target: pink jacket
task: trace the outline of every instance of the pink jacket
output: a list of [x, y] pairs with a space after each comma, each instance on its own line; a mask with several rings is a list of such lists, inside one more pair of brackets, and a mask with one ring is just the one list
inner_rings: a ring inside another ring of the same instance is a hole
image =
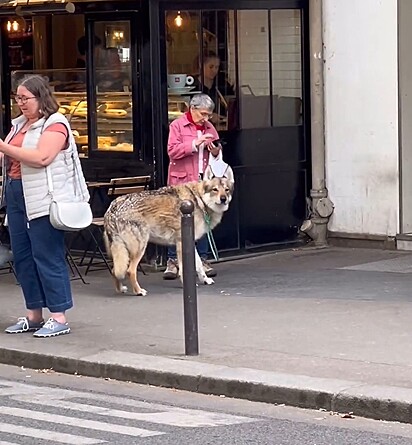
[[[187, 118], [185, 114], [179, 118], [173, 121], [170, 125], [168, 144], [168, 154], [170, 159], [168, 177], [168, 185], [173, 185], [199, 180], [199, 152], [193, 152], [193, 141], [198, 138], [196, 127]], [[205, 122], [205, 133], [211, 133], [218, 139], [219, 137], [217, 131], [210, 122]], [[208, 150], [204, 148], [203, 153], [203, 170], [205, 170], [208, 164], [210, 154]]]

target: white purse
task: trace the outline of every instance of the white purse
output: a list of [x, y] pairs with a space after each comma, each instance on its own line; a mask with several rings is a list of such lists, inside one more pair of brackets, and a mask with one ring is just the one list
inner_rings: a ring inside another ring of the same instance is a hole
[[[87, 228], [92, 222], [93, 216], [90, 204], [83, 199], [82, 201], [68, 202], [59, 202], [54, 199], [53, 192], [54, 191], [51, 170], [47, 165], [46, 170], [49, 192], [52, 197], [52, 200], [49, 211], [50, 222], [55, 229], [66, 231], [78, 231]], [[73, 163], [73, 172], [74, 190], [83, 190], [80, 185], [81, 181], [84, 181], [84, 177], [78, 172], [78, 168], [73, 154], [72, 153]], [[80, 187], [76, 187], [76, 180], [79, 186]]]

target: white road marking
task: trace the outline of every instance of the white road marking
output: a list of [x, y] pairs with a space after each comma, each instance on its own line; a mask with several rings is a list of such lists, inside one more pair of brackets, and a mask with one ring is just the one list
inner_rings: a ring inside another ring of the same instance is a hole
[[50, 441], [56, 443], [60, 443], [72, 445], [92, 445], [102, 443], [106, 442], [105, 441], [64, 433], [48, 431], [43, 429], [39, 429], [4, 423], [0, 423], [0, 432], [41, 439]]
[[[88, 412], [103, 416], [125, 418], [132, 420], [149, 422], [164, 425], [182, 427], [208, 427], [256, 422], [258, 419], [222, 413], [212, 412], [194, 409], [186, 409], [159, 404], [146, 402], [113, 396], [84, 392], [16, 383], [10, 384], [10, 382], [0, 380], [0, 385], [9, 385], [9, 388], [0, 388], [0, 396], [6, 394], [15, 400], [59, 408], [64, 400], [65, 409], [70, 409], [80, 412]], [[117, 404], [122, 407], [129, 407], [146, 410], [146, 412], [135, 412], [102, 407], [88, 404], [89, 401], [99, 401], [109, 404]], [[72, 402], [73, 398], [85, 399], [85, 403]]]
[[[149, 437], [170, 434], [169, 432], [151, 430], [133, 426], [119, 425], [115, 419], [129, 420], [129, 424], [141, 422], [171, 427], [193, 428], [227, 426], [261, 421], [259, 419], [197, 409], [187, 409], [156, 403], [151, 403], [130, 398], [60, 388], [0, 380], [0, 415], [11, 416], [15, 418], [40, 422], [45, 422], [73, 427], [73, 434], [52, 431], [50, 426], [46, 425], [35, 428], [16, 424], [0, 423], [0, 438], [2, 433], [12, 434], [17, 437], [23, 436], [46, 440], [56, 444], [81, 445], [91, 445], [109, 442], [103, 440], [86, 437], [88, 430], [99, 431], [117, 436], [122, 435], [130, 437]], [[38, 409], [30, 410], [13, 406], [13, 400]], [[52, 407], [60, 410], [63, 406], [65, 410], [65, 415], [55, 414], [49, 411]], [[76, 418], [76, 413], [87, 413], [94, 417], [98, 420], [89, 420], [80, 415]], [[0, 440], [0, 445], [18, 445], [13, 443]], [[85, 434], [74, 435], [82, 428]], [[1, 399], [5, 400], [2, 407]], [[48, 412], [42, 411], [47, 407]]]
[[25, 419], [29, 419], [73, 426], [81, 428], [86, 428], [92, 430], [103, 431], [118, 434], [128, 435], [134, 437], [149, 437], [165, 434], [160, 432], [125, 426], [117, 424], [112, 424], [78, 418], [53, 414], [30, 410], [10, 407], [1, 407], [1, 414], [25, 418]]

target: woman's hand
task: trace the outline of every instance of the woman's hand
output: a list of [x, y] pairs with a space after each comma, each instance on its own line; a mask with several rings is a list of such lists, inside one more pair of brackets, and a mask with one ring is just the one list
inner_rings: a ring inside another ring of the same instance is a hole
[[210, 143], [216, 137], [212, 134], [210, 133], [206, 133], [204, 134], [195, 140], [195, 144], [197, 148], [198, 147], [203, 143]]
[[214, 157], [218, 156], [219, 153], [221, 149], [221, 144], [215, 144], [212, 142], [207, 145], [207, 148], [209, 151]]

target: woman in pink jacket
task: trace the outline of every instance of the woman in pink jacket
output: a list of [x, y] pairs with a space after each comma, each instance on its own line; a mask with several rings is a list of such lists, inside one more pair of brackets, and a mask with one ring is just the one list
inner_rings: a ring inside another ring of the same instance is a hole
[[[211, 98], [205, 94], [197, 94], [192, 97], [189, 106], [189, 111], [171, 123], [168, 142], [168, 154], [170, 159], [168, 177], [168, 185], [174, 185], [202, 179], [205, 170], [208, 164], [221, 159], [221, 145], [213, 142], [219, 139], [219, 135], [213, 125], [209, 122], [215, 106]], [[208, 248], [208, 242], [205, 235], [197, 243], [197, 248], [207, 276], [212, 277], [216, 275], [216, 271], [211, 267], [207, 260]], [[169, 247], [167, 267], [164, 273], [164, 279], [175, 279], [178, 275], [178, 269], [175, 247]]]

